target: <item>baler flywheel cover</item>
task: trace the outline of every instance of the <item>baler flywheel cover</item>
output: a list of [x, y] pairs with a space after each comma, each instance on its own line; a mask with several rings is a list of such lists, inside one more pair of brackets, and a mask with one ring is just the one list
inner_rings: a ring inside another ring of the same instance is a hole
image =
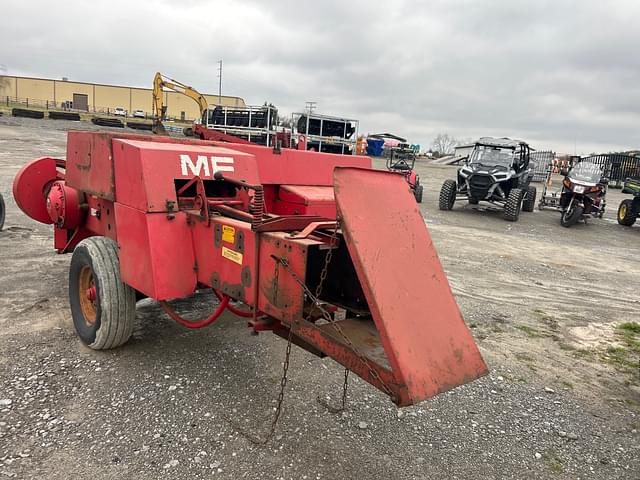
[[60, 178], [57, 169], [58, 163], [55, 159], [48, 157], [43, 157], [28, 163], [19, 170], [14, 179], [13, 186], [13, 196], [19, 208], [31, 218], [45, 224], [52, 224], [53, 222], [48, 212], [46, 199], [48, 192], [48, 188], [51, 183]]

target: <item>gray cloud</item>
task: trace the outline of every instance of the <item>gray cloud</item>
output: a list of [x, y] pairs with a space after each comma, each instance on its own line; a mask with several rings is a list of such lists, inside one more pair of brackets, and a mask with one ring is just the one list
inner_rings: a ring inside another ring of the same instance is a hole
[[640, 3], [634, 0], [573, 2], [568, 0], [531, 2], [502, 0], [484, 1], [458, 0], [383, 2], [345, 1], [171, 1], [141, 2], [72, 0], [63, 4], [34, 0], [30, 2], [4, 2], [4, 20], [0, 35], [0, 64], [6, 65], [9, 73], [100, 82], [148, 86], [156, 69], [206, 92], [217, 92], [217, 60], [224, 59], [223, 93], [244, 97], [250, 103], [272, 102], [285, 112], [301, 110], [306, 100], [317, 100], [320, 112], [359, 118], [362, 132], [393, 131], [426, 146], [439, 131], [457, 136], [506, 135], [527, 139], [536, 147], [572, 152], [575, 144], [580, 152], [638, 148], [640, 144], [640, 58], [635, 51], [640, 43], [637, 21]]

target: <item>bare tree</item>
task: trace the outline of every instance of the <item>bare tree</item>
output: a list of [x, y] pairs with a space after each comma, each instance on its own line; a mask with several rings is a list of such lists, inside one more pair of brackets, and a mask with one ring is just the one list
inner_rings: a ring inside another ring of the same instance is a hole
[[454, 137], [446, 133], [439, 133], [434, 139], [432, 144], [432, 148], [433, 152], [440, 156], [444, 155], [448, 155], [453, 153], [455, 148], [459, 143]]

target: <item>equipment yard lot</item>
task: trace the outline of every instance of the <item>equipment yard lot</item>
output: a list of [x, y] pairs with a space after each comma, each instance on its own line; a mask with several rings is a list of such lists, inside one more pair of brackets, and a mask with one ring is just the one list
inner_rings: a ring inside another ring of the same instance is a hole
[[[66, 128], [96, 129], [92, 124], [0, 117], [0, 190], [7, 204], [6, 226], [0, 237], [0, 474], [12, 478], [176, 479], [223, 478], [349, 479], [354, 478], [640, 478], [640, 393], [639, 334], [616, 327], [640, 319], [638, 291], [640, 264], [640, 228], [619, 227], [614, 214], [623, 195], [610, 189], [606, 218], [568, 229], [561, 228], [557, 211], [522, 213], [519, 222], [504, 222], [501, 212], [474, 212], [471, 206], [457, 206], [449, 213], [436, 209], [442, 180], [455, 177], [456, 168], [415, 163], [424, 188], [422, 211], [460, 307], [490, 369], [489, 376], [412, 407], [399, 410], [379, 391], [352, 375], [348, 409], [341, 415], [330, 414], [315, 401], [318, 394], [339, 401], [343, 371], [337, 363], [294, 349], [284, 407], [275, 438], [265, 447], [252, 445], [228, 423], [265, 431], [277, 394], [286, 342], [271, 334], [251, 335], [243, 320], [229, 314], [210, 328], [191, 332], [172, 322], [156, 302], [145, 300], [139, 305], [135, 337], [124, 347], [110, 351], [93, 351], [81, 344], [74, 332], [66, 296], [70, 256], [53, 253], [51, 228], [31, 220], [19, 212], [11, 195], [11, 183], [17, 170], [28, 160], [45, 155], [61, 157], [65, 154]], [[194, 302], [176, 302], [179, 309], [197, 306], [191, 314], [198, 318], [212, 309], [212, 297], [201, 293]], [[370, 211], [384, 207], [384, 197]], [[384, 161], [375, 159], [376, 167], [384, 169]]]

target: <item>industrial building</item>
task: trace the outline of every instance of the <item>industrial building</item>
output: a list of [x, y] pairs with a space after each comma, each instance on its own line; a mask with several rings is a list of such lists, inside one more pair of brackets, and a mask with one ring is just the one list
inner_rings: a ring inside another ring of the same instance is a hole
[[[148, 116], [152, 116], [152, 89], [72, 81], [65, 78], [61, 80], [4, 75], [0, 77], [0, 103], [26, 103], [36, 107], [53, 108], [68, 108], [76, 110], [99, 113], [108, 113], [120, 106], [129, 112], [142, 109]], [[166, 116], [182, 120], [194, 120], [200, 116], [199, 106], [191, 99], [179, 93], [166, 91], [164, 101], [167, 108]], [[212, 105], [220, 105], [232, 107], [245, 107], [245, 102], [241, 97], [204, 94]]]

